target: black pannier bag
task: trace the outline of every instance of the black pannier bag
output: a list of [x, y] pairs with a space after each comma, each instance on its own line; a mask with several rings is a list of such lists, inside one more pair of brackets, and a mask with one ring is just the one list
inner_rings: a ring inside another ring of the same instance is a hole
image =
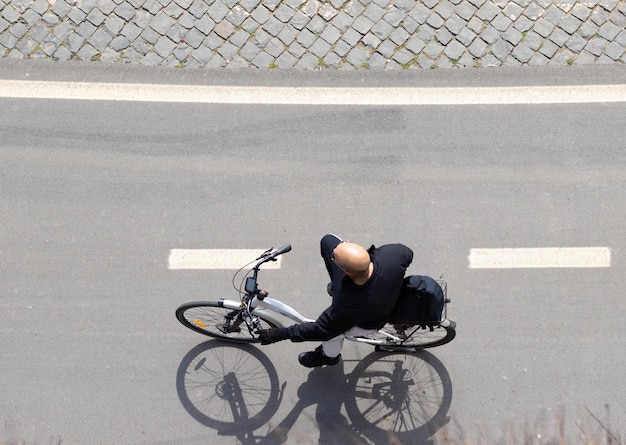
[[432, 330], [441, 320], [444, 307], [445, 296], [442, 288], [438, 282], [429, 276], [412, 275], [404, 278], [402, 289], [397, 303], [390, 317], [390, 322], [407, 323], [419, 325], [423, 328], [429, 327]]

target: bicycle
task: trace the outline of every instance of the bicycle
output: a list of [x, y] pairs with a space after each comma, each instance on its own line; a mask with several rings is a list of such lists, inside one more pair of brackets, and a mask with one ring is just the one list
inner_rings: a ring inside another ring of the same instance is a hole
[[[196, 332], [212, 337], [236, 343], [260, 343], [257, 333], [263, 329], [285, 326], [279, 315], [300, 324], [315, 321], [306, 317], [290, 306], [276, 299], [270, 298], [267, 291], [259, 288], [258, 281], [259, 272], [262, 265], [271, 261], [276, 261], [277, 257], [290, 251], [292, 246], [288, 244], [278, 249], [269, 248], [260, 256], [237, 271], [233, 277], [233, 286], [240, 294], [240, 301], [221, 299], [217, 301], [198, 301], [181, 304], [176, 310], [176, 317], [186, 327]], [[424, 323], [408, 317], [406, 313], [392, 314], [386, 325], [370, 336], [364, 337], [345, 336], [351, 341], [373, 345], [377, 351], [394, 352], [409, 352], [438, 346], [451, 342], [456, 335], [456, 323], [447, 318], [447, 305], [450, 301], [447, 297], [447, 282], [438, 280], [444, 294], [444, 304], [440, 319]], [[244, 277], [239, 288], [235, 285], [236, 276], [253, 262], [257, 262]]]

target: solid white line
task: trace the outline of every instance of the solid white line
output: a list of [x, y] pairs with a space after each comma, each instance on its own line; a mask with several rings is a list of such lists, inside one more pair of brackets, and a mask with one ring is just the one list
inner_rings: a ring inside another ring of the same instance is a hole
[[609, 247], [581, 247], [577, 248], [510, 248], [488, 249], [471, 249], [469, 257], [469, 268], [478, 269], [538, 268], [602, 268], [611, 267], [611, 253]]
[[[178, 270], [223, 269], [239, 269], [260, 256], [264, 251], [264, 249], [171, 249], [169, 254], [168, 263], [168, 269]], [[268, 262], [263, 265], [263, 269], [279, 269], [281, 265], [281, 257], [277, 257], [277, 261]]]
[[227, 104], [277, 104], [300, 105], [491, 105], [514, 104], [557, 104], [607, 102], [626, 102], [626, 84], [610, 85], [545, 86], [513, 87], [393, 88], [267, 87], [243, 86], [213, 86], [191, 85], [103, 83], [0, 80], [0, 97], [11, 98], [56, 99], [114, 101], [163, 102]]

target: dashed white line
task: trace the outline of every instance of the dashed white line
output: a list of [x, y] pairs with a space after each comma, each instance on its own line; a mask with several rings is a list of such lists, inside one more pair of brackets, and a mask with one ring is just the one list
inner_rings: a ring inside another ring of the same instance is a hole
[[562, 248], [554, 247], [552, 248], [505, 248], [483, 249], [471, 249], [469, 257], [469, 268], [476, 269], [499, 269], [522, 268], [604, 268], [611, 267], [611, 250], [607, 247], [576, 247]]
[[486, 105], [595, 103], [626, 102], [626, 84], [602, 85], [483, 87], [420, 88], [408, 87], [393, 88], [379, 87], [369, 88], [333, 87], [278, 87], [145, 84], [0, 80], [0, 97], [14, 98], [84, 100], [226, 104], [321, 105]]
[[[239, 269], [260, 256], [264, 251], [264, 249], [171, 249], [169, 253], [168, 262], [168, 269], [175, 270], [199, 270], [222, 269]], [[281, 266], [281, 258], [277, 256], [276, 260], [263, 264], [263, 269], [279, 269]]]

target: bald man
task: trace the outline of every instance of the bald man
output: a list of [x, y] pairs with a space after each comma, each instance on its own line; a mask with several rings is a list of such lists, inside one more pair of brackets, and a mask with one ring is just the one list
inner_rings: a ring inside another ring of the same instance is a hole
[[268, 344], [288, 339], [294, 342], [311, 341], [322, 341], [321, 345], [313, 351], [301, 353], [297, 359], [303, 366], [312, 367], [338, 364], [345, 335], [358, 336], [365, 336], [384, 326], [398, 299], [406, 269], [412, 261], [413, 253], [409, 248], [401, 244], [388, 244], [377, 248], [372, 246], [367, 250], [359, 245], [345, 241], [334, 235], [328, 234], [321, 239], [321, 253], [331, 280], [327, 289], [333, 299], [332, 304], [314, 322], [298, 324], [285, 328], [274, 328], [261, 331], [259, 335], [262, 344]]

